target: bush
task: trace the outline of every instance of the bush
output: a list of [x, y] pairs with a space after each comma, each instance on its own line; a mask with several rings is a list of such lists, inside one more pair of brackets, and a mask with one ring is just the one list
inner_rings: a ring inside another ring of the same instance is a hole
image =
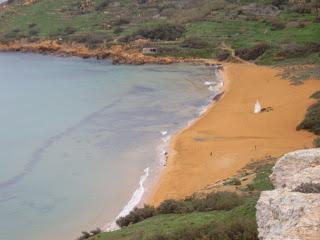
[[90, 233], [86, 231], [82, 231], [81, 235], [78, 239], [77, 237], [77, 240], [83, 240], [88, 239], [102, 232], [100, 228], [97, 228], [97, 229], [90, 231]]
[[161, 214], [173, 214], [171, 213], [177, 214], [186, 213], [191, 211], [190, 207], [183, 201], [170, 200], [166, 200], [162, 202], [157, 209], [157, 212]]
[[314, 93], [309, 97], [315, 99], [320, 99], [320, 91], [318, 91]]
[[147, 239], [150, 240], [202, 240], [206, 239], [219, 240], [258, 240], [257, 226], [254, 220], [243, 218], [237, 218], [227, 222], [212, 222], [208, 224], [203, 226], [197, 227], [191, 225], [187, 225], [183, 226], [169, 234], [165, 233], [158, 233]]
[[318, 148], [320, 147], [320, 137], [316, 138], [313, 142], [314, 146]]
[[207, 42], [201, 38], [199, 37], [189, 37], [187, 38], [181, 43], [181, 47], [193, 48], [197, 49], [206, 48], [209, 46], [208, 42]]
[[242, 204], [243, 203], [243, 199], [238, 194], [231, 192], [218, 192], [216, 193], [212, 193], [208, 194], [205, 198], [195, 199], [192, 200], [192, 205], [195, 210], [199, 211], [203, 211], [224, 210], [230, 210]]
[[64, 29], [64, 34], [69, 35], [75, 33], [77, 29], [71, 26], [67, 27]]
[[278, 57], [287, 58], [305, 57], [306, 56], [312, 53], [319, 52], [320, 50], [320, 45], [319, 43], [315, 43], [311, 42], [303, 45], [291, 44], [287, 44], [282, 46], [282, 49], [278, 55]]
[[295, 189], [294, 191], [304, 193], [320, 193], [320, 184], [316, 183], [304, 183], [302, 184]]
[[308, 108], [307, 113], [305, 116], [304, 120], [297, 126], [297, 130], [301, 130], [302, 129], [307, 130], [316, 134], [316, 135], [320, 135], [320, 101], [312, 105]]
[[116, 27], [113, 31], [114, 34], [121, 34], [119, 33], [123, 32], [123, 28], [119, 27]]
[[222, 51], [224, 52], [219, 53], [216, 58], [217, 58], [218, 61], [226, 61], [230, 56], [230, 52], [226, 51]]
[[34, 23], [31, 23], [29, 24], [28, 25], [29, 28], [33, 28], [38, 24]]
[[242, 49], [236, 50], [236, 56], [240, 57], [241, 59], [248, 60], [254, 60], [261, 56], [269, 47], [269, 44], [265, 43], [261, 43], [256, 45], [251, 48]]
[[233, 185], [237, 186], [241, 185], [241, 181], [237, 178], [233, 178], [231, 179], [230, 179], [223, 184], [226, 185]]
[[116, 20], [114, 24], [112, 25], [116, 26], [120, 26], [123, 25], [128, 24], [131, 22], [129, 20], [124, 18], [119, 18], [121, 19]]
[[241, 218], [236, 218], [238, 219], [231, 220], [230, 222], [222, 223], [213, 223], [210, 227], [208, 231], [208, 235], [209, 239], [222, 240], [243, 240], [241, 239], [250, 240], [258, 240], [258, 236], [256, 223], [254, 220]]
[[111, 39], [111, 37], [105, 33], [94, 33], [92, 34], [76, 34], [68, 36], [66, 36], [66, 40], [68, 41], [86, 44], [89, 48], [95, 48], [102, 44], [106, 41], [110, 41]]
[[278, 22], [273, 22], [271, 25], [271, 30], [274, 31], [282, 30], [287, 26], [285, 24]]
[[109, 0], [103, 0], [96, 6], [95, 10], [96, 8], [96, 11], [102, 11], [109, 5], [111, 1]]
[[168, 41], [171, 40], [175, 40], [181, 36], [185, 30], [181, 25], [174, 24], [168, 23], [161, 23], [147, 27], [142, 28], [137, 31], [137, 32], [133, 34], [136, 36], [138, 35], [144, 38], [150, 39], [153, 40], [164, 40]]
[[156, 212], [154, 207], [147, 205], [146, 205], [142, 208], [136, 208], [130, 212], [127, 216], [121, 217], [120, 218], [116, 220], [116, 224], [120, 227], [128, 226], [128, 225], [140, 222], [146, 219], [154, 216]]
[[29, 29], [29, 36], [35, 36], [39, 34], [39, 31], [35, 29], [31, 29], [30, 31]]

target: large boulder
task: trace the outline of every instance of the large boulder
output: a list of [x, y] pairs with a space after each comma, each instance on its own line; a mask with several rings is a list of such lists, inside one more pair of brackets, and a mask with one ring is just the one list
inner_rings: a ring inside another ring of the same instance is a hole
[[320, 240], [320, 194], [312, 193], [314, 194], [307, 194], [295, 192], [289, 192], [285, 190], [274, 190], [272, 191], [264, 191], [261, 195], [257, 205], [257, 220], [259, 235], [259, 239], [266, 240]]
[[257, 204], [257, 220], [259, 235], [259, 239], [264, 240], [320, 240], [320, 193], [309, 193], [308, 190], [301, 192], [301, 190], [297, 191], [297, 187], [307, 184], [320, 184], [320, 149], [309, 149], [294, 152], [287, 154], [278, 160], [273, 169], [273, 173], [270, 177], [276, 189], [272, 191], [263, 191]]
[[320, 148], [314, 148], [316, 149], [301, 150], [289, 153], [280, 158], [277, 162], [273, 168], [273, 172], [270, 177], [276, 189], [277, 188], [281, 188], [290, 190], [294, 190], [295, 188], [303, 183], [320, 183]]

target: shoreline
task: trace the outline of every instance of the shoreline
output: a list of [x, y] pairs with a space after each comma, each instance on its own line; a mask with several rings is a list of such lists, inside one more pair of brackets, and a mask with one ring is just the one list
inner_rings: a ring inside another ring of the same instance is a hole
[[161, 64], [184, 63], [204, 64], [209, 61], [205, 59], [195, 58], [186, 58], [164, 57], [149, 55], [144, 55], [141, 51], [142, 47], [146, 44], [146, 41], [137, 41], [131, 44], [125, 45], [117, 44], [107, 47], [91, 49], [80, 43], [61, 43], [56, 40], [41, 40], [34, 42], [29, 42], [25, 40], [16, 41], [7, 43], [0, 43], [0, 52], [21, 52], [36, 53], [46, 55], [54, 55], [62, 57], [75, 56], [83, 58], [95, 58], [99, 60], [106, 59], [111, 59], [113, 64], [131, 64], [135, 65], [148, 64]]
[[[212, 107], [212, 104], [218, 102], [224, 93], [224, 86], [225, 82], [223, 78], [221, 69], [216, 67], [213, 69], [213, 75], [222, 79], [217, 79], [208, 85], [207, 84], [208, 90], [214, 92], [207, 100], [207, 104], [201, 107], [205, 107], [205, 111], [202, 111], [202, 108], [199, 108], [199, 116], [192, 119], [187, 122], [186, 125], [179, 129], [171, 135], [165, 130], [161, 132], [161, 142], [156, 149], [158, 153], [157, 163], [155, 163], [159, 166], [151, 171], [155, 173], [154, 177], [149, 176], [150, 167], [145, 168], [143, 176], [141, 175], [138, 188], [134, 191], [131, 197], [128, 202], [123, 208], [114, 221], [104, 225], [102, 229], [108, 232], [117, 230], [118, 228], [115, 222], [119, 217], [126, 216], [132, 210], [136, 207], [143, 204], [148, 200], [150, 196], [153, 192], [157, 182], [161, 177], [162, 173], [165, 169], [167, 164], [167, 157], [166, 153], [170, 152], [170, 147], [173, 137], [177, 135], [195, 122], [200, 118], [204, 116], [208, 110]], [[215, 83], [219, 85], [222, 84], [222, 88], [218, 86], [215, 92], [210, 90], [210, 86], [213, 87]], [[141, 196], [137, 199], [137, 194]]]
[[[245, 77], [238, 73], [234, 74], [237, 68], [245, 72], [254, 70], [268, 73], [266, 76], [261, 73], [255, 74], [257, 79], [263, 76], [264, 82], [268, 82], [265, 76], [270, 77], [271, 81], [278, 80], [277, 85], [282, 85], [281, 89], [287, 89], [282, 93], [286, 95], [288, 89], [296, 88], [294, 91], [300, 101], [303, 96], [303, 103], [299, 103], [299, 110], [295, 116], [295, 122], [294, 129], [291, 129], [290, 137], [297, 136], [303, 140], [299, 147], [291, 142], [289, 145], [274, 151], [267, 149], [268, 154], [277, 154], [277, 156], [296, 149], [311, 146], [314, 135], [304, 131], [296, 132], [295, 127], [298, 124], [297, 119], [302, 120], [308, 106], [312, 104], [313, 100], [309, 99], [309, 96], [320, 87], [320, 83], [310, 79], [301, 86], [291, 86], [288, 81], [274, 75], [279, 73], [281, 70], [263, 66], [259, 66], [249, 63], [224, 63], [223, 77], [224, 87], [222, 96], [217, 100], [213, 100], [209, 105], [206, 111], [189, 125], [173, 135], [170, 141], [168, 150], [169, 154], [168, 163], [166, 167], [159, 172], [158, 182], [151, 186], [149, 192], [145, 194], [139, 204], [145, 202], [149, 204], [157, 205], [162, 201], [169, 198], [180, 199], [188, 196], [210, 184], [232, 176], [246, 164], [252, 160], [257, 160], [258, 155], [252, 158], [252, 154], [239, 154], [246, 159], [236, 163], [237, 157], [231, 156], [233, 166], [228, 165], [231, 169], [224, 167], [214, 171], [211, 165], [203, 172], [196, 168], [199, 163], [194, 157], [203, 157], [204, 150], [202, 146], [199, 152], [189, 158], [184, 149], [177, 149], [177, 146], [185, 144], [189, 147], [193, 145], [201, 145], [201, 142], [209, 146], [206, 142], [242, 141], [248, 141], [252, 136], [231, 136], [221, 136], [213, 137], [215, 131], [221, 133], [221, 131], [207, 126], [202, 122], [214, 121], [213, 115], [218, 118], [221, 124], [221, 118], [220, 113], [226, 113], [226, 109], [220, 109], [225, 106], [226, 98], [230, 99], [230, 91], [234, 92], [235, 88], [234, 85], [239, 77], [242, 82]], [[102, 53], [97, 50], [83, 49], [80, 45], [75, 45], [70, 48], [51, 48], [53, 41], [43, 41], [39, 46], [38, 43], [25, 45], [11, 45], [7, 48], [0, 44], [0, 52], [26, 52], [64, 56], [76, 56], [86, 58], [90, 58], [94, 57], [100, 59], [111, 58], [114, 64], [143, 64], [147, 63], [166, 64], [185, 62], [197, 64], [216, 64], [219, 62], [209, 59], [188, 59], [162, 58], [150, 56], [145, 56], [138, 52], [138, 48], [135, 48], [132, 53], [127, 54], [126, 46], [115, 46], [110, 53], [111, 49], [104, 49]], [[245, 110], [253, 116], [252, 111], [255, 100], [252, 96], [244, 94], [236, 100], [246, 102], [250, 98], [250, 107]], [[188, 185], [198, 176], [202, 179], [188, 188]], [[254, 92], [256, 86], [251, 86], [245, 85], [246, 89], [250, 92]], [[261, 116], [273, 115], [273, 112], [269, 113], [261, 113]], [[295, 90], [302, 88], [302, 94]], [[229, 147], [224, 146], [225, 150], [230, 151]], [[227, 130], [228, 127], [224, 126], [221, 130]], [[266, 154], [257, 154], [261, 157], [266, 156]], [[270, 107], [265, 105], [263, 100], [262, 103], [263, 107]], [[187, 163], [185, 164], [181, 159], [186, 159]], [[260, 113], [257, 117], [261, 120]], [[208, 176], [208, 171], [211, 171], [210, 176]], [[204, 165], [200, 163], [200, 169]], [[195, 141], [196, 136], [200, 138]], [[222, 158], [224, 161], [229, 159]], [[227, 122], [231, 120], [226, 118]], [[215, 151], [213, 156], [216, 157]], [[248, 78], [252, 80], [252, 76]], [[283, 87], [284, 83], [287, 87]], [[168, 183], [172, 183], [171, 187]]]
[[[320, 82], [315, 80], [309, 80], [300, 86], [290, 85], [289, 81], [279, 77], [280, 69], [273, 68], [247, 63], [238, 64], [226, 63], [224, 67], [223, 77], [224, 83], [224, 94], [218, 102], [214, 101], [203, 115], [189, 126], [173, 136], [170, 143], [168, 165], [160, 174], [159, 182], [153, 187], [152, 192], [145, 202], [154, 206], [166, 199], [181, 199], [190, 196], [208, 185], [232, 176], [252, 160], [259, 160], [269, 155], [278, 156], [296, 149], [311, 147], [314, 135], [305, 131], [296, 131], [295, 127], [303, 118], [308, 106], [315, 102], [308, 97], [320, 87]], [[274, 111], [254, 114], [253, 109], [256, 99], [262, 102], [263, 107], [272, 107]], [[269, 93], [274, 93], [274, 97]]]

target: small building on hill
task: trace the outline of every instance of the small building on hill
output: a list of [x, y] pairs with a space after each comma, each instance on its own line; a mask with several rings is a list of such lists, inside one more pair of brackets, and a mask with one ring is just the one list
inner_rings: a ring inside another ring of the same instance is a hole
[[142, 53], [146, 55], [153, 55], [158, 53], [158, 52], [157, 48], [153, 47], [145, 47], [142, 49]]

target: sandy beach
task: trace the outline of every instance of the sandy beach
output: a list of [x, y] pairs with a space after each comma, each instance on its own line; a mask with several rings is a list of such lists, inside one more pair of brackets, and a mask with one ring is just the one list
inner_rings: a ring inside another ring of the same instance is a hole
[[[159, 180], [149, 198], [148, 202], [156, 205], [166, 199], [181, 199], [210, 184], [233, 175], [251, 161], [261, 159], [268, 155], [279, 156], [290, 151], [311, 147], [314, 135], [305, 131], [296, 131], [296, 127], [303, 118], [308, 106], [314, 102], [308, 97], [320, 87], [320, 81], [308, 80], [303, 85], [295, 86], [288, 81], [281, 78], [279, 69], [259, 66], [247, 63], [241, 64], [230, 64], [224, 64], [225, 93], [219, 102], [212, 105], [204, 115], [192, 125], [175, 136], [171, 143], [167, 167], [163, 171]], [[273, 111], [256, 114], [252, 113], [257, 99], [261, 102], [262, 107], [272, 107]]]

